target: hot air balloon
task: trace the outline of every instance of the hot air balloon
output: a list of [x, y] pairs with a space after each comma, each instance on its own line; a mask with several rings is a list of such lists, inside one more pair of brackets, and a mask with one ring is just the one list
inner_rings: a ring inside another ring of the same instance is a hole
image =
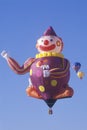
[[[22, 74], [30, 73], [29, 81], [29, 85], [26, 89], [26, 92], [28, 96], [43, 100], [45, 101], [49, 108], [49, 114], [52, 114], [52, 108], [55, 103], [58, 99], [68, 98], [73, 96], [74, 91], [73, 90], [69, 85], [68, 83], [70, 78], [70, 63], [68, 59], [64, 58], [64, 55], [61, 53], [63, 48], [63, 43], [62, 39], [58, 36], [57, 35], [52, 27], [50, 26], [44, 33], [37, 41], [36, 47], [39, 52], [34, 58], [30, 58], [24, 62], [23, 66], [19, 66], [18, 62], [8, 55], [6, 51], [2, 52], [1, 54], [6, 60], [10, 68], [16, 73], [21, 75]], [[77, 68], [75, 65], [75, 69]]]
[[79, 62], [75, 62], [73, 66], [73, 68], [76, 72], [77, 73], [81, 67], [81, 64]]
[[81, 79], [83, 79], [84, 75], [84, 72], [80, 71], [78, 71], [77, 76]]

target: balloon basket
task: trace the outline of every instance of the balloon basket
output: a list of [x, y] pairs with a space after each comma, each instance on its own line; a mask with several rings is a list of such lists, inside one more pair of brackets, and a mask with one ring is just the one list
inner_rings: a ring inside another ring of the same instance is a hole
[[53, 113], [52, 109], [49, 109], [48, 111], [49, 115], [52, 115]]

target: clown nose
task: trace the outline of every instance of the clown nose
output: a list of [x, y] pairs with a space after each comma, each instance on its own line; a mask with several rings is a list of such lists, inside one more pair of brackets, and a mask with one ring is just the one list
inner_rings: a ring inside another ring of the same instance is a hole
[[44, 42], [44, 45], [48, 45], [49, 43], [48, 39], [47, 41], [46, 39]]

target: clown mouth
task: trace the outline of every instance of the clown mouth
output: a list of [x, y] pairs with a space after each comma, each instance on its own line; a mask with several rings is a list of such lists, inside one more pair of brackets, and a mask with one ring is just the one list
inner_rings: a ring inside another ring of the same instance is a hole
[[38, 47], [43, 51], [49, 51], [55, 49], [55, 44], [51, 45], [46, 47], [41, 45]]

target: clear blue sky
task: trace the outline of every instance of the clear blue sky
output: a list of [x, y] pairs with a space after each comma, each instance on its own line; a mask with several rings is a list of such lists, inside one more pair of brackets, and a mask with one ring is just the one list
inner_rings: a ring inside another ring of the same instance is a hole
[[71, 65], [76, 61], [79, 61], [82, 65], [81, 70], [85, 72], [85, 77], [81, 80], [77, 77], [75, 72], [71, 69], [71, 76], [69, 84], [74, 90], [74, 96], [70, 99], [66, 99], [57, 101], [53, 108], [54, 114], [50, 116], [48, 114], [48, 108], [44, 101], [39, 100], [27, 97], [25, 91], [25, 90], [28, 85], [28, 80], [29, 74], [24, 75], [20, 76], [11, 71], [7, 64], [5, 60], [0, 56], [0, 130], [45, 130], [77, 130], [83, 130], [87, 129], [87, 93], [86, 95], [87, 87], [87, 74], [86, 76], [87, 68], [87, 57], [86, 59], [87, 53], [87, 0], [52, 0], [54, 1], [48, 0], [0, 0], [0, 52], [3, 50], [7, 50], [10, 56], [14, 58], [22, 65], [28, 57], [34, 57], [37, 52], [35, 48], [36, 41], [50, 25], [54, 28], [55, 32], [63, 39], [64, 45], [63, 55], [70, 61]]

